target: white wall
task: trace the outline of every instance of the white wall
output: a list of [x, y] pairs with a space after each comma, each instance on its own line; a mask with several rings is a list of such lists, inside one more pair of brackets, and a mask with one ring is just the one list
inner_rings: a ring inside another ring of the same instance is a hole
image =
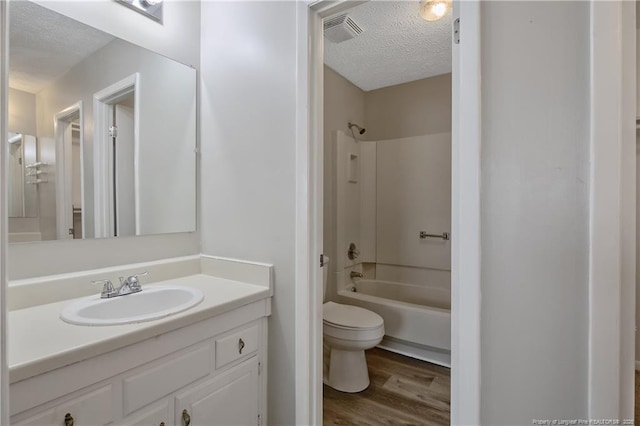
[[590, 6], [588, 2], [483, 2], [482, 7], [482, 125], [481, 290], [482, 294], [481, 349], [481, 422], [492, 425], [530, 425], [533, 419], [587, 419], [588, 337], [588, 296], [589, 112]]
[[202, 7], [201, 117], [201, 199], [200, 222], [203, 253], [273, 263], [275, 267], [275, 296], [273, 300], [273, 313], [269, 321], [268, 386], [268, 424], [295, 425], [295, 397], [294, 390], [295, 368], [294, 304], [296, 287], [308, 284], [294, 282], [295, 234], [296, 77], [297, 62], [296, 2], [203, 2]]
[[[81, 241], [56, 241], [28, 244], [10, 245], [8, 256], [8, 272], [10, 279], [16, 279], [58, 273], [110, 266], [123, 263], [140, 262], [168, 257], [195, 254], [199, 252], [199, 233], [182, 233], [166, 235]], [[42, 5], [119, 37], [155, 51], [173, 59], [198, 67], [200, 50], [200, 3], [193, 1], [165, 1], [165, 21], [161, 25], [115, 2], [105, 0], [88, 2], [69, 1], [65, 2], [47, 1], [38, 2]]]
[[26, 134], [35, 136], [37, 131], [36, 122], [36, 98], [34, 94], [11, 88], [8, 89], [9, 96], [8, 123], [10, 132]]

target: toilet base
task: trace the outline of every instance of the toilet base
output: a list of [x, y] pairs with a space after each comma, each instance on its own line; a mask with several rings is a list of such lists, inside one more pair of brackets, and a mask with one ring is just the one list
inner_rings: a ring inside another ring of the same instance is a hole
[[331, 349], [328, 377], [325, 383], [332, 388], [342, 392], [351, 393], [356, 393], [365, 390], [370, 384], [367, 365], [364, 350], [360, 350], [350, 351], [333, 348]]

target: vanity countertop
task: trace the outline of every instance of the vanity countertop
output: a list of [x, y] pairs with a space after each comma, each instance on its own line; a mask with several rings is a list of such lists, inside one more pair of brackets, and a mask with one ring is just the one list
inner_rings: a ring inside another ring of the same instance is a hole
[[142, 287], [151, 287], [159, 285], [181, 285], [196, 288], [203, 292], [204, 300], [193, 308], [161, 319], [146, 322], [111, 326], [83, 326], [68, 324], [60, 319], [60, 312], [73, 300], [68, 300], [15, 310], [8, 313], [8, 356], [10, 379], [12, 383], [136, 343], [144, 340], [230, 311], [240, 307], [270, 297], [270, 291], [267, 287], [200, 274], [157, 282]]

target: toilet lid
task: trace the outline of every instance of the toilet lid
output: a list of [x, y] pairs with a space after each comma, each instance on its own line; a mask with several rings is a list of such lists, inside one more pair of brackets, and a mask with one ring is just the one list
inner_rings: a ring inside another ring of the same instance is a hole
[[363, 329], [373, 329], [383, 326], [383, 318], [379, 315], [366, 309], [354, 306], [340, 304], [332, 302], [328, 302], [323, 305], [323, 321], [339, 327], [343, 327]]

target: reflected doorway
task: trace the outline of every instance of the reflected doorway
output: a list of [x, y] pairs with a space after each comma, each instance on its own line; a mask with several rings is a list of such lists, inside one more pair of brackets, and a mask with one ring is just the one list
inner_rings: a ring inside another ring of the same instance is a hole
[[94, 142], [95, 146], [94, 155], [95, 225], [96, 237], [133, 236], [138, 235], [139, 223], [138, 169], [137, 169], [139, 125], [139, 92], [139, 77], [137, 73], [118, 82], [94, 95]]
[[114, 236], [136, 236], [135, 211], [135, 189], [134, 185], [135, 177], [135, 137], [134, 128], [135, 106], [135, 96], [132, 92], [111, 105], [112, 113], [111, 133], [112, 145], [112, 154], [111, 163], [113, 178], [113, 204]]
[[56, 175], [56, 207], [57, 213], [56, 218], [58, 239], [81, 239], [85, 234], [84, 199], [84, 189], [83, 180], [84, 176], [83, 145], [84, 138], [83, 125], [82, 102], [79, 102], [55, 114], [56, 155], [57, 160]]

